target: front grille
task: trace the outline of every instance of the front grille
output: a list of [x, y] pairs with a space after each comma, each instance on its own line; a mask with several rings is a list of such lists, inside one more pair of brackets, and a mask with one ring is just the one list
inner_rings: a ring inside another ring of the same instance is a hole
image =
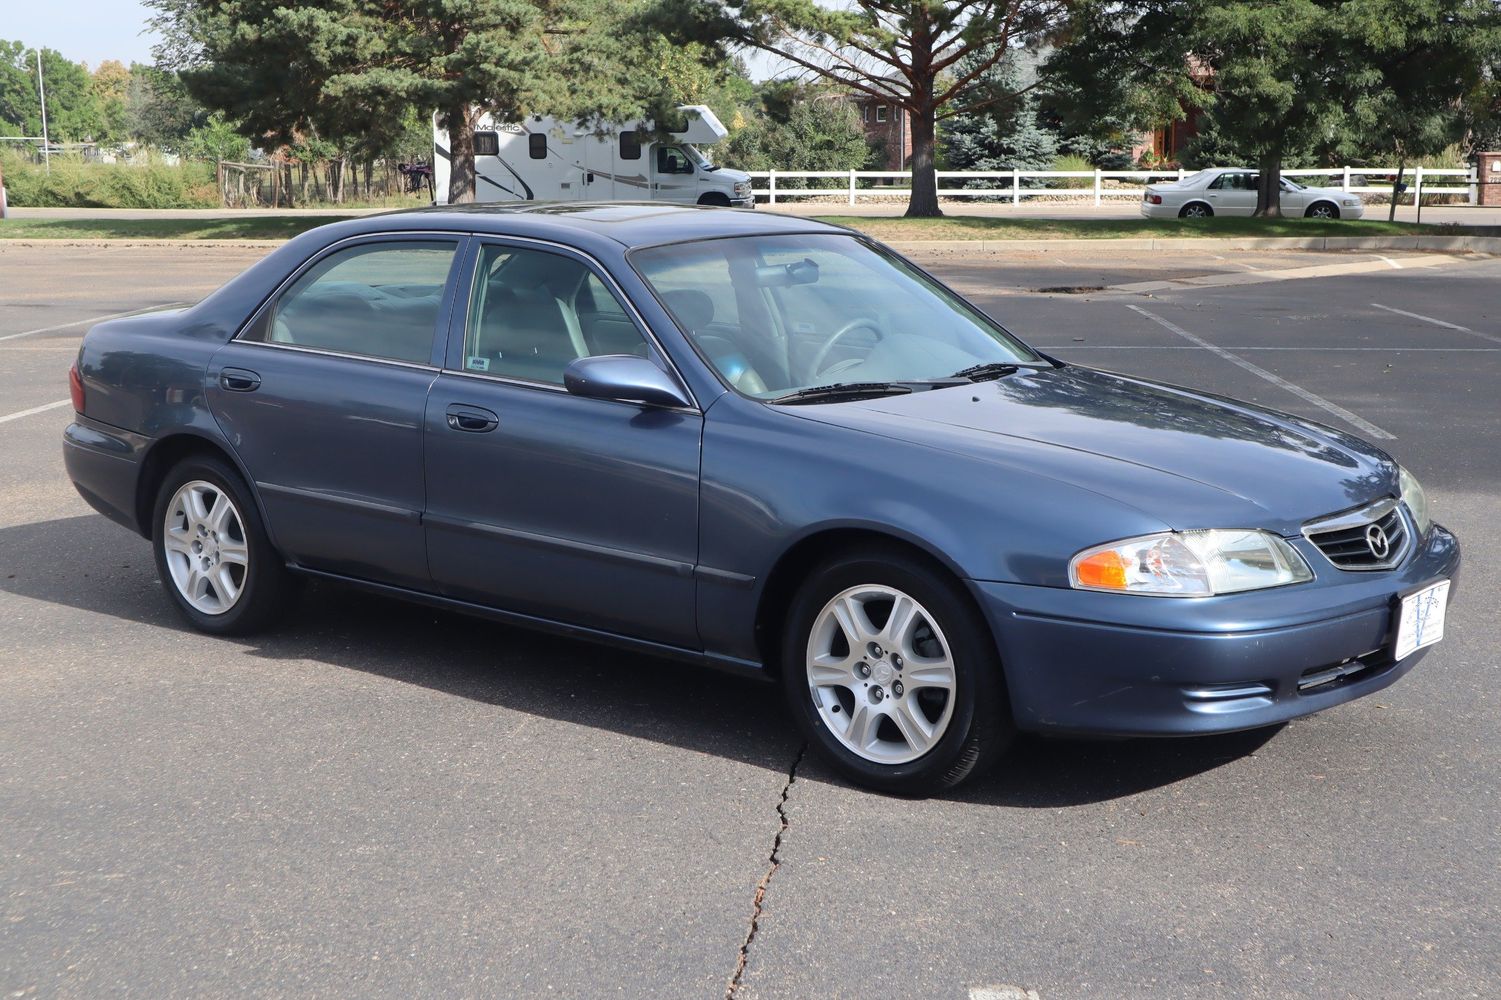
[[1303, 527], [1304, 534], [1334, 566], [1342, 570], [1361, 571], [1388, 569], [1397, 565], [1406, 554], [1410, 541], [1410, 532], [1396, 501], [1388, 498], [1360, 509], [1311, 522]]

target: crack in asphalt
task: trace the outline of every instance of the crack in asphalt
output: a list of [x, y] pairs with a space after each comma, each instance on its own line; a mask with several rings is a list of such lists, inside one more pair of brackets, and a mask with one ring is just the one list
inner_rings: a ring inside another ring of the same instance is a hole
[[725, 1000], [734, 1000], [740, 988], [747, 965], [750, 948], [757, 934], [764, 900], [770, 881], [781, 865], [780, 850], [784, 836], [790, 826], [786, 808], [791, 789], [797, 778], [797, 771], [807, 751], [807, 744], [803, 743], [799, 748], [792, 762], [776, 808], [779, 824], [768, 858], [769, 866], [759, 882], [755, 892], [752, 912], [746, 935], [740, 947], [736, 967], [726, 989]]

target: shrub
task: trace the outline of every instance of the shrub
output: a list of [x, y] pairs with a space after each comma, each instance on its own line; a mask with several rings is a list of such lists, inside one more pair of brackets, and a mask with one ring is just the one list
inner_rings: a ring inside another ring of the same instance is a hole
[[[1071, 154], [1058, 157], [1049, 168], [1054, 171], [1094, 171], [1094, 165], [1085, 157]], [[1093, 177], [1062, 177], [1060, 178], [1047, 178], [1047, 187], [1064, 189], [1093, 188], [1094, 182]]]
[[171, 165], [155, 160], [140, 165], [88, 163], [74, 157], [54, 156], [49, 170], [12, 152], [0, 155], [9, 204], [19, 207], [80, 207], [152, 209], [217, 207], [221, 206], [212, 164], [187, 162]]

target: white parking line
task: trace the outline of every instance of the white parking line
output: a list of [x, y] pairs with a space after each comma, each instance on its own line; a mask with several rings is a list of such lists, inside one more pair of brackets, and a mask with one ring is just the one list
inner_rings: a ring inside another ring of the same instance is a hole
[[1389, 265], [1394, 269], [1402, 269], [1403, 265], [1400, 263], [1388, 257], [1378, 254], [1373, 254], [1376, 258], [1387, 263]]
[[1152, 320], [1177, 335], [1200, 347], [1213, 353], [1251, 373], [1337, 416], [1369, 436], [1379, 439], [1392, 440], [1395, 436], [1352, 412], [1243, 359], [1185, 330], [1163, 317], [1133, 304], [1126, 304], [1128, 308]]
[[71, 405], [71, 399], [65, 399], [5, 415], [0, 417], [0, 424], [16, 420], [66, 406]]
[[12, 340], [38, 334], [52, 332], [114, 319], [126, 317], [184, 304], [180, 302], [171, 302], [158, 305], [106, 315], [83, 319], [67, 323], [10, 334], [0, 335], [0, 342]]
[[1388, 312], [1424, 322], [1444, 328], [1471, 334], [1501, 344], [1501, 337], [1475, 330], [1450, 322], [1373, 302], [1370, 306]]
[[[1434, 353], [1501, 353], [1501, 348], [1404, 347], [1310, 346], [1227, 346], [1223, 349], [1230, 351], [1360, 352], [1399, 353], [1423, 352]], [[1047, 351], [1070, 349], [1136, 350], [1198, 350], [1194, 345], [1137, 345], [1075, 344], [1037, 345]]]

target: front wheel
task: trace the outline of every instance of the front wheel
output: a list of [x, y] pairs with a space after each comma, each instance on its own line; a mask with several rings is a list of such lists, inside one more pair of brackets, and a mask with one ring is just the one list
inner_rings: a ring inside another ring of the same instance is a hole
[[229, 464], [210, 456], [186, 459], [168, 472], [160, 487], [154, 509], [153, 549], [160, 579], [181, 614], [197, 629], [214, 634], [243, 634], [264, 627], [284, 612], [298, 593], [298, 582], [270, 543], [245, 482]]
[[1308, 218], [1336, 220], [1340, 218], [1339, 208], [1331, 203], [1327, 202], [1320, 202], [1310, 206], [1306, 211], [1304, 216]]
[[812, 573], [794, 599], [787, 622], [782, 661], [784, 690], [792, 713], [806, 737], [837, 770], [852, 781], [880, 791], [911, 795], [935, 794], [983, 771], [1009, 745], [1013, 729], [993, 637], [960, 585], [947, 574], [901, 551], [876, 549], [831, 560]]

